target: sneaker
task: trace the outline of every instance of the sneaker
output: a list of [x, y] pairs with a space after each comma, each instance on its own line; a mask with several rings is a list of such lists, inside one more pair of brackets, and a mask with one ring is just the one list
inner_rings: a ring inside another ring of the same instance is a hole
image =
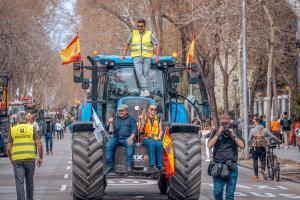
[[258, 176], [252, 176], [251, 179], [256, 181], [260, 181], [259, 180]]
[[265, 181], [266, 179], [267, 181], [267, 176], [265, 172], [265, 171], [262, 170], [261, 173]]
[[144, 94], [144, 90], [141, 90], [140, 95], [141, 96], [146, 96]]
[[53, 155], [53, 151], [50, 151], [51, 155]]
[[47, 155], [49, 155], [49, 151], [47, 151]]
[[286, 146], [285, 145], [285, 149], [288, 149], [290, 147]]
[[208, 158], [204, 161], [209, 162], [211, 161], [210, 158]]
[[148, 90], [144, 90], [144, 95], [142, 96], [148, 97], [146, 96], [150, 96], [150, 91]]
[[158, 168], [155, 166], [151, 166], [150, 169], [151, 172], [154, 172], [158, 171]]
[[132, 171], [132, 167], [127, 165], [126, 168], [127, 173], [128, 172]]

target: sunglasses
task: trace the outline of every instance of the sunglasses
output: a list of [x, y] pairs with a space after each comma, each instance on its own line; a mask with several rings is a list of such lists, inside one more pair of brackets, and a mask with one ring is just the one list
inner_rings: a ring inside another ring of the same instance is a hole
[[151, 111], [157, 111], [157, 109], [155, 108], [150, 108]]

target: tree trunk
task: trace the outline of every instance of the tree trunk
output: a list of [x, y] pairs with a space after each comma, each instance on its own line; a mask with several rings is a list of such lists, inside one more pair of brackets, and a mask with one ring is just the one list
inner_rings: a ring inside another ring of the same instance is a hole
[[223, 76], [224, 81], [223, 90], [223, 94], [224, 110], [224, 114], [227, 114], [227, 116], [229, 112], [228, 97], [228, 92], [229, 78], [228, 74], [224, 75]]
[[263, 8], [266, 14], [269, 21], [270, 27], [270, 39], [269, 50], [270, 48], [268, 62], [267, 83], [267, 103], [266, 122], [266, 128], [269, 129], [270, 127], [271, 114], [272, 100], [272, 79], [273, 63], [274, 45], [274, 39], [275, 35], [274, 24], [271, 14], [268, 7], [267, 6], [264, 1], [263, 6]]
[[273, 89], [273, 96], [274, 102], [273, 107], [274, 105], [274, 114], [272, 114], [276, 117], [278, 117], [279, 113], [278, 100], [278, 94], [277, 89], [276, 78], [276, 74], [274, 73], [274, 69], [273, 71], [273, 77], [272, 81]]

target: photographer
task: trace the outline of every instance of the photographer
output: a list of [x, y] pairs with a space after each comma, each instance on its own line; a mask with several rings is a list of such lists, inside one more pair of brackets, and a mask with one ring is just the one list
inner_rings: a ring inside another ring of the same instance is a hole
[[208, 142], [208, 148], [210, 149], [214, 146], [213, 155], [213, 160], [210, 164], [208, 170], [208, 175], [213, 176], [214, 192], [214, 196], [216, 200], [223, 200], [223, 189], [226, 183], [226, 200], [230, 199], [234, 199], [234, 192], [235, 192], [238, 173], [238, 168], [237, 164], [238, 156], [238, 147], [244, 149], [244, 141], [242, 135], [240, 131], [236, 129], [233, 124], [230, 124], [231, 118], [227, 115], [224, 114], [220, 116], [220, 127], [216, 130], [213, 131], [211, 137]]

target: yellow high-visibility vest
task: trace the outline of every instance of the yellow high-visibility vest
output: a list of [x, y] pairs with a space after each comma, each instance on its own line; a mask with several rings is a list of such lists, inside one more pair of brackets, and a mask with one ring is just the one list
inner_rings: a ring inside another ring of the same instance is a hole
[[137, 30], [133, 30], [132, 35], [131, 52], [131, 56], [134, 57], [142, 56], [143, 57], [152, 58], [153, 56], [153, 45], [151, 41], [151, 36], [152, 32], [148, 31], [145, 31], [143, 35], [140, 35], [140, 32]]
[[36, 159], [36, 155], [34, 137], [34, 130], [33, 125], [29, 124], [20, 124], [11, 128], [11, 134], [13, 141], [12, 154], [11, 152], [12, 161], [19, 160], [32, 159]]
[[157, 116], [155, 116], [153, 120], [153, 124], [151, 123], [150, 118], [147, 119], [144, 129], [145, 135], [146, 137], [151, 138], [156, 140], [158, 139], [159, 131], [159, 120]]

